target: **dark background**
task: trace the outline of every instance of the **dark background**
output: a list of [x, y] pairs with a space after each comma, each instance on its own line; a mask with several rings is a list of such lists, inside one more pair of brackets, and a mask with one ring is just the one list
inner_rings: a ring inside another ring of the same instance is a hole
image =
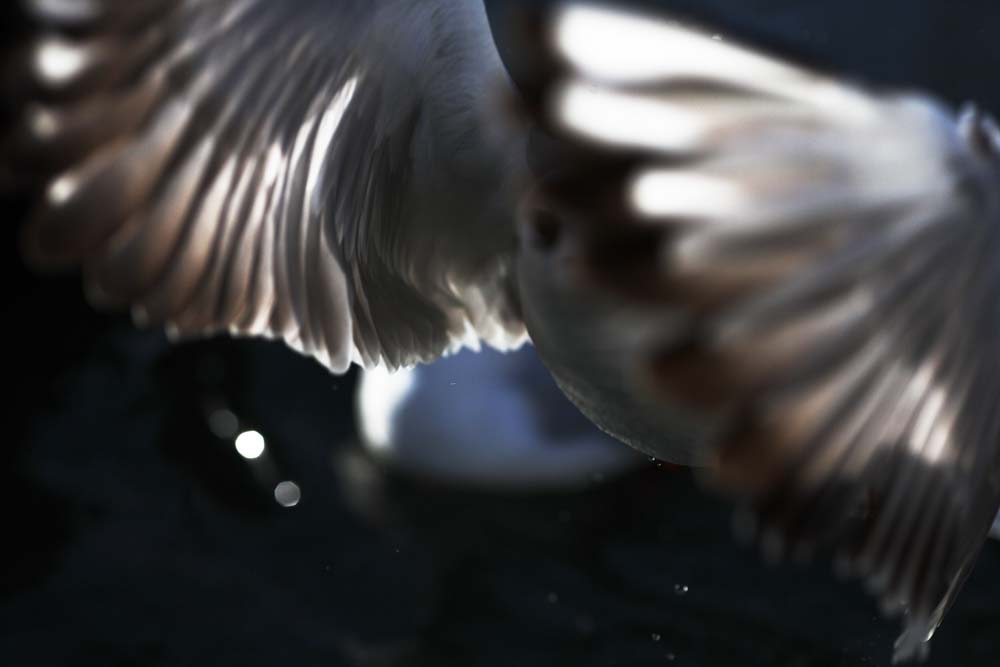
[[[93, 313], [84, 303], [76, 277], [38, 278], [22, 268], [14, 248], [24, 202], [10, 197], [3, 201], [8, 293], [4, 308], [7, 399], [0, 498], [0, 664], [7, 665], [469, 665], [887, 665], [898, 624], [882, 620], [858, 584], [837, 582], [826, 566], [771, 568], [730, 539], [728, 507], [698, 492], [688, 474], [651, 465], [626, 478], [575, 494], [511, 497], [445, 489], [391, 478], [372, 466], [354, 445], [353, 376], [337, 378], [276, 344], [221, 340], [171, 347], [158, 332], [137, 332], [124, 317]], [[992, 0], [793, 1], [789, 0], [678, 1], [658, 3], [719, 24], [725, 32], [874, 82], [927, 89], [951, 102], [974, 99], [1000, 110], [998, 12]], [[1000, 644], [1000, 544], [991, 543], [932, 645], [931, 665], [995, 665]], [[266, 436], [271, 454], [267, 467], [250, 466], [208, 428], [206, 416], [224, 405]], [[274, 479], [293, 479], [304, 489], [301, 505], [285, 510], [270, 495]], [[20, 36], [16, 23], [5, 20], [7, 44]]]

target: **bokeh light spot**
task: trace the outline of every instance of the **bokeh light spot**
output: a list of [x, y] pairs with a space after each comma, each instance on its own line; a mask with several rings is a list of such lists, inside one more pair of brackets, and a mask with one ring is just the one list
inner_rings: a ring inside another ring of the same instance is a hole
[[235, 441], [235, 446], [238, 453], [243, 457], [249, 460], [253, 460], [258, 458], [264, 453], [265, 447], [265, 441], [262, 435], [256, 431], [247, 431], [238, 435]]
[[274, 489], [275, 500], [283, 507], [288, 508], [294, 507], [301, 501], [301, 491], [298, 485], [291, 481], [282, 481]]

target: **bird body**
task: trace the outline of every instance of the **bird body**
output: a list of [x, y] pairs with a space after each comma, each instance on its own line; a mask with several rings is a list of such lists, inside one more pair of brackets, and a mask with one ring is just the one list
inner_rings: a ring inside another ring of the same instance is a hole
[[635, 382], [632, 352], [642, 342], [635, 339], [650, 327], [649, 318], [614, 296], [591, 289], [575, 280], [572, 265], [584, 259], [566, 238], [561, 247], [542, 249], [532, 239], [524, 239], [518, 259], [522, 312], [534, 346], [564, 393], [593, 422], [611, 435], [650, 456], [681, 465], [701, 464], [706, 453], [698, 438], [705, 435], [706, 425], [652, 398], [642, 385]]
[[[925, 95], [876, 90], [792, 64], [662, 16], [610, 10], [580, 2], [513, 11], [518, 52], [511, 82], [497, 52], [483, 5], [473, 0], [379, 1], [154, 0], [146, 3], [30, 0], [26, 6], [38, 23], [37, 39], [12, 62], [11, 95], [22, 116], [0, 144], [6, 170], [39, 193], [37, 210], [24, 230], [25, 256], [38, 267], [82, 266], [91, 301], [102, 307], [131, 307], [139, 323], [163, 325], [177, 337], [227, 333], [277, 338], [340, 373], [352, 363], [393, 369], [431, 361], [464, 345], [515, 348], [529, 337], [564, 392], [596, 425], [649, 455], [703, 467], [711, 485], [731, 495], [758, 518], [747, 530], [774, 555], [832, 544], [849, 572], [864, 578], [888, 611], [909, 610], [896, 658], [919, 657], [971, 568], [1000, 504], [1000, 420], [995, 405], [1000, 361], [995, 353], [1000, 151], [995, 124], [977, 111], [958, 116]], [[533, 140], [541, 137], [543, 160], [532, 164]]]

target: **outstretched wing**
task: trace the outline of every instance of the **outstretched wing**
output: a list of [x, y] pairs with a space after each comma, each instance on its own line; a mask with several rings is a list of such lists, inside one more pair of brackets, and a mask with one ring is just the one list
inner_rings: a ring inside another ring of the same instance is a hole
[[566, 6], [546, 16], [550, 76], [536, 87], [539, 118], [560, 141], [559, 158], [541, 191], [541, 205], [570, 228], [585, 251], [580, 280], [593, 281], [654, 312], [669, 313], [670, 329], [640, 337], [651, 341], [635, 359], [636, 381], [661, 394], [665, 406], [679, 406], [714, 421], [717, 440], [706, 473], [714, 484], [744, 500], [757, 521], [746, 526], [774, 556], [833, 544], [847, 570], [865, 578], [889, 611], [907, 609], [906, 630], [897, 647], [897, 659], [920, 656], [975, 559], [1000, 503], [1000, 362], [996, 340], [1000, 330], [1000, 218], [996, 132], [989, 122], [971, 111], [960, 121], [928, 98], [868, 90], [776, 60], [673, 22], [585, 6]]
[[501, 347], [518, 343], [524, 334], [508, 286], [509, 255], [514, 244], [510, 213], [519, 169], [519, 142], [486, 113], [486, 95], [505, 81], [482, 8], [473, 3], [369, 1], [157, 0], [138, 2], [28, 0], [26, 7], [37, 28], [30, 45], [9, 61], [8, 96], [16, 103], [20, 122], [2, 138], [0, 158], [9, 178], [26, 185], [46, 184], [24, 237], [26, 257], [42, 268], [83, 265], [90, 299], [102, 306], [131, 306], [139, 321], [162, 324], [183, 337], [220, 332], [277, 337], [340, 372], [353, 361], [395, 367], [428, 360], [477, 336]]

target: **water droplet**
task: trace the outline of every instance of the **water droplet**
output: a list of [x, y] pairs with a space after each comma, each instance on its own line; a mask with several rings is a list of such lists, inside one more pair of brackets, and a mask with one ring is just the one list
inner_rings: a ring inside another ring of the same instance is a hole
[[651, 633], [651, 638], [653, 642], [660, 642], [662, 638], [662, 636], [658, 633]]
[[666, 657], [667, 660], [671, 662], [675, 660], [675, 655], [672, 653], [667, 653], [665, 657]]
[[676, 584], [674, 587], [675, 594], [680, 595], [686, 595], [689, 591], [689, 586], [681, 584]]
[[555, 604], [557, 603], [559, 598], [557, 594], [553, 592], [550, 592], [547, 596], [547, 602], [550, 604]]

